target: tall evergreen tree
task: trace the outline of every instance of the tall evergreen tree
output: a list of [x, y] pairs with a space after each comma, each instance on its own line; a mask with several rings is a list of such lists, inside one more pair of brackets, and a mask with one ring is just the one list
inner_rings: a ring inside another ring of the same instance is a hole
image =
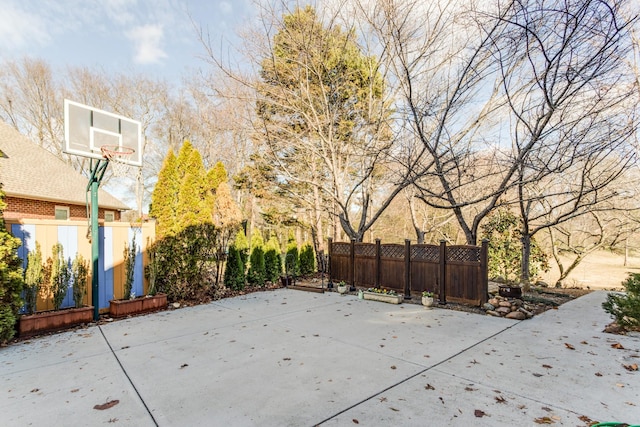
[[176, 228], [176, 209], [178, 198], [178, 194], [180, 187], [180, 182], [177, 171], [177, 159], [173, 150], [169, 150], [165, 158], [156, 183], [152, 196], [152, 202], [150, 208], [150, 216], [156, 219], [156, 235], [160, 238], [167, 235], [173, 235]]
[[240, 229], [235, 236], [234, 245], [238, 251], [243, 267], [243, 272], [246, 271], [247, 266], [249, 259], [249, 243], [247, 239], [246, 235], [243, 229]]
[[188, 140], [183, 145], [177, 157], [177, 169], [180, 180], [180, 185], [176, 207], [177, 225], [176, 233], [190, 226], [211, 222], [211, 206], [208, 202], [206, 183], [206, 171], [204, 167], [200, 153], [193, 147]]
[[251, 242], [251, 250], [249, 271], [247, 277], [248, 282], [253, 285], [262, 286], [264, 285], [266, 278], [265, 258], [264, 247], [264, 241], [261, 233], [259, 229], [254, 229], [252, 233]]
[[6, 230], [3, 216], [3, 212], [6, 205], [4, 199], [4, 193], [0, 187], [0, 343], [5, 343], [13, 337], [15, 333], [15, 326], [18, 314], [23, 302], [20, 296], [24, 285], [22, 267], [22, 262], [17, 255], [17, 250], [21, 243], [19, 239], [15, 238]]
[[224, 283], [227, 288], [235, 290], [239, 290], [243, 289], [245, 282], [244, 268], [240, 254], [235, 245], [231, 245], [229, 248], [229, 252], [224, 275]]
[[265, 246], [265, 268], [266, 280], [272, 282], [276, 282], [282, 272], [282, 266], [280, 254], [280, 250], [279, 243], [276, 237], [272, 236], [268, 241]]

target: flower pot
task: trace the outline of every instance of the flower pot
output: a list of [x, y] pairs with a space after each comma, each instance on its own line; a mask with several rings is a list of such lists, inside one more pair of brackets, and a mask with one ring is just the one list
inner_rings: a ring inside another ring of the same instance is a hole
[[285, 287], [292, 285], [293, 279], [291, 276], [282, 276], [280, 277], [282, 286]]
[[349, 286], [347, 285], [341, 286], [343, 285], [338, 285], [337, 289], [340, 294], [346, 294], [348, 292], [349, 288]]
[[363, 294], [365, 300], [371, 300], [384, 302], [394, 304], [400, 304], [404, 298], [402, 295], [385, 294], [376, 292], [364, 291]]
[[433, 297], [423, 296], [422, 299], [422, 305], [426, 307], [432, 307], [434, 304], [434, 299]]
[[74, 308], [38, 313], [30, 315], [24, 315], [20, 316], [18, 327], [18, 332], [21, 337], [26, 337], [42, 333], [66, 329], [77, 325], [93, 321], [93, 306], [88, 307]]

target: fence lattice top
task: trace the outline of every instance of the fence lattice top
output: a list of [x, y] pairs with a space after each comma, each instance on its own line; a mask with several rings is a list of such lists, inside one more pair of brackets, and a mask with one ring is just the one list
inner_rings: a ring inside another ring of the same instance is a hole
[[433, 245], [413, 245], [411, 248], [411, 260], [421, 260], [426, 261], [439, 262], [440, 254], [440, 247]]
[[404, 258], [404, 246], [397, 244], [385, 244], [381, 246], [381, 257], [390, 258], [397, 258], [401, 259]]
[[446, 247], [446, 260], [449, 261], [477, 262], [481, 262], [481, 253], [480, 248], [472, 247], [465, 247], [460, 246], [456, 247]]
[[357, 255], [366, 256], [370, 256], [375, 257], [376, 255], [376, 248], [375, 244], [365, 243], [357, 243], [354, 247], [354, 253]]
[[350, 253], [350, 244], [348, 243], [337, 242], [333, 243], [332, 251], [334, 255], [349, 255]]

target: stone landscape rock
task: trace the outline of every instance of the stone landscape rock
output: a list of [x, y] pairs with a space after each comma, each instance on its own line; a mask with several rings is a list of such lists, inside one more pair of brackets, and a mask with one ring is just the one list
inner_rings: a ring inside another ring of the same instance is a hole
[[504, 317], [511, 319], [520, 320], [524, 320], [527, 318], [525, 314], [523, 312], [519, 311], [513, 311], [509, 313]]
[[520, 298], [511, 298], [497, 295], [491, 297], [488, 302], [483, 305], [486, 314], [497, 317], [499, 316], [519, 320], [524, 320], [533, 317], [536, 306], [535, 304], [529, 303]]

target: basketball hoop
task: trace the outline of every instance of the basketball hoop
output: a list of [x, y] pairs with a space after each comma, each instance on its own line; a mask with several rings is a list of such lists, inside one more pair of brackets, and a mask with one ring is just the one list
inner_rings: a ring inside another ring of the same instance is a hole
[[100, 148], [104, 158], [108, 160], [111, 165], [111, 169], [114, 176], [119, 177], [125, 176], [130, 167], [130, 166], [127, 162], [132, 155], [134, 154], [135, 150], [131, 148], [117, 145], [105, 145]]

